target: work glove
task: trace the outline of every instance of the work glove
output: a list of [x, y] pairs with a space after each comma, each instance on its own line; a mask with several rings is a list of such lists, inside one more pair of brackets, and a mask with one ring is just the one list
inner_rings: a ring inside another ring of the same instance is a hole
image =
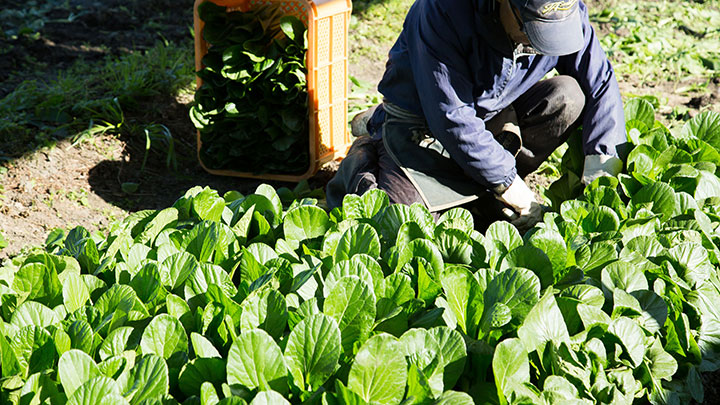
[[504, 214], [517, 229], [522, 233], [528, 230], [543, 219], [543, 208], [537, 201], [535, 194], [518, 175], [516, 176], [512, 184], [500, 194], [496, 194], [496, 198], [502, 202], [508, 207], [503, 210]]
[[621, 172], [623, 165], [623, 161], [614, 156], [606, 155], [588, 155], [585, 157], [583, 174], [581, 180], [583, 184], [587, 185], [591, 183], [596, 179], [603, 176], [615, 177]]

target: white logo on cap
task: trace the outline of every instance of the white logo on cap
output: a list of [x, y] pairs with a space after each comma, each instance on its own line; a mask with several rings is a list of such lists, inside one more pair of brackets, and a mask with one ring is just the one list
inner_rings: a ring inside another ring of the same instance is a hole
[[570, 0], [568, 1], [559, 1], [545, 4], [542, 9], [540, 13], [544, 15], [552, 12], [561, 11], [566, 11], [572, 8], [578, 0]]

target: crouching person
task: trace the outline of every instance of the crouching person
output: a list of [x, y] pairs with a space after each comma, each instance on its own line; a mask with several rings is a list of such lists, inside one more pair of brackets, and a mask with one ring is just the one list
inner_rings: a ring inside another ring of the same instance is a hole
[[[581, 124], [585, 160], [582, 181], [586, 184], [603, 175], [616, 175], [622, 168], [617, 148], [626, 141], [622, 104], [615, 75], [590, 25], [585, 5], [579, 0], [552, 1], [542, 0], [417, 0], [406, 17], [403, 30], [390, 52], [385, 73], [378, 87], [384, 98], [384, 103], [356, 119], [353, 126], [368, 134], [357, 139], [326, 190], [330, 208], [341, 205], [345, 194], [360, 194], [375, 188], [384, 190], [392, 203], [421, 203], [434, 213], [472, 202], [489, 218], [496, 217], [503, 208], [518, 227], [527, 229], [542, 219], [542, 208], [522, 178], [535, 170]], [[548, 79], [543, 78], [554, 69], [560, 74]]]

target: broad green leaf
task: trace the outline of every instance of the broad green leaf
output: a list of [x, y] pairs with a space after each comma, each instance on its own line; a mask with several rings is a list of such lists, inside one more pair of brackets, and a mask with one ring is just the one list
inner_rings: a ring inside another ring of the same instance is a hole
[[219, 398], [214, 386], [209, 382], [205, 382], [201, 385], [200, 394], [200, 403], [203, 405], [214, 405], [219, 402]]
[[325, 300], [323, 312], [335, 319], [341, 332], [343, 351], [347, 354], [351, 353], [354, 345], [361, 344], [367, 339], [373, 326], [376, 314], [376, 299], [367, 283], [354, 276], [345, 276], [340, 279]]
[[253, 293], [243, 301], [241, 305], [242, 311], [240, 319], [240, 327], [242, 331], [258, 328], [265, 330], [268, 334], [274, 338], [279, 339], [283, 333], [287, 325], [288, 315], [287, 305], [285, 299], [281, 293], [276, 290], [266, 288]]
[[547, 256], [552, 264], [554, 280], [556, 282], [562, 279], [567, 263], [568, 256], [566, 244], [561, 234], [551, 229], [541, 229], [531, 235], [528, 241], [530, 245], [534, 246], [542, 250]]
[[591, 204], [585, 201], [577, 200], [567, 200], [562, 203], [560, 210], [561, 215], [564, 220], [574, 222], [580, 224], [593, 208]]
[[139, 299], [151, 309], [159, 305], [166, 300], [167, 291], [163, 286], [162, 277], [157, 263], [153, 262], [148, 262], [133, 277], [130, 284], [135, 291]]
[[324, 314], [313, 314], [300, 321], [290, 333], [285, 350], [285, 357], [288, 368], [293, 377], [295, 384], [302, 388], [309, 387], [313, 390], [321, 386], [335, 371], [342, 351], [341, 344], [341, 333], [334, 319]]
[[596, 278], [600, 278], [600, 270], [610, 263], [614, 261], [618, 258], [618, 253], [615, 244], [608, 242], [593, 243], [586, 251], [587, 255], [584, 257], [577, 257], [584, 250], [579, 248], [576, 254], [576, 261], [578, 266], [582, 268], [584, 272], [592, 277]]
[[365, 214], [362, 200], [360, 196], [353, 194], [346, 194], [343, 199], [342, 206], [342, 219], [352, 219], [363, 218]]
[[270, 390], [268, 391], [262, 391], [257, 394], [250, 403], [250, 405], [290, 405], [290, 402], [285, 399], [280, 393]]
[[8, 342], [11, 349], [16, 354], [16, 358], [25, 375], [29, 375], [44, 370], [53, 368], [58, 360], [58, 353], [50, 333], [44, 328], [37, 326], [27, 326], [20, 329]]
[[617, 261], [608, 265], [602, 270], [601, 279], [604, 288], [611, 290], [614, 288], [618, 288], [628, 292], [648, 289], [648, 284], [647, 279], [641, 270], [629, 262]]
[[518, 336], [523, 343], [527, 352], [531, 352], [540, 349], [541, 352], [546, 342], [551, 341], [555, 342], [556, 346], [563, 342], [569, 342], [569, 334], [563, 316], [556, 302], [551, 290], [547, 290], [543, 296], [530, 311], [525, 319], [524, 323], [518, 329]]
[[642, 123], [648, 129], [654, 127], [655, 117], [655, 112], [651, 103], [643, 98], [633, 98], [625, 102], [624, 107], [624, 115], [626, 121], [636, 121]]
[[288, 391], [287, 378], [288, 370], [282, 352], [271, 336], [261, 329], [256, 329], [242, 332], [232, 345], [229, 352], [227, 362], [227, 376], [229, 384], [241, 384], [249, 389], [274, 390], [284, 394]]
[[703, 170], [700, 170], [696, 179], [697, 183], [697, 187], [695, 189], [694, 195], [695, 200], [700, 201], [709, 198], [716, 197], [720, 197], [720, 180], [714, 173]]
[[128, 404], [128, 400], [121, 396], [119, 388], [116, 382], [112, 379], [106, 376], [99, 376], [89, 379], [81, 386], [76, 389], [72, 395], [68, 394], [68, 400], [67, 405], [83, 405], [106, 404], [110, 403], [119, 405]]
[[284, 217], [283, 224], [284, 235], [288, 240], [303, 241], [316, 238], [323, 236], [330, 226], [328, 215], [324, 210], [316, 206], [300, 206], [289, 211]]
[[79, 350], [73, 349], [64, 353], [60, 358], [58, 365], [58, 377], [62, 385], [65, 392], [68, 397], [72, 396], [75, 391], [89, 380], [102, 375], [93, 359], [86, 353]]
[[703, 247], [694, 243], [681, 243], [668, 250], [668, 254], [673, 260], [674, 269], [677, 271], [679, 276], [685, 281], [694, 286], [698, 286], [707, 280], [714, 271], [709, 261], [708, 251]]
[[587, 216], [582, 221], [581, 226], [586, 233], [597, 232], [599, 233], [604, 232], [610, 232], [618, 230], [620, 225], [620, 219], [617, 214], [612, 208], [605, 206], [599, 206], [593, 208]]
[[99, 355], [101, 360], [104, 360], [112, 356], [119, 355], [127, 348], [127, 344], [134, 329], [128, 326], [129, 327], [120, 327], [109, 333], [106, 339], [102, 343], [99, 349]]
[[544, 251], [534, 246], [528, 244], [517, 247], [508, 253], [503, 259], [501, 266], [503, 270], [508, 268], [515, 267], [527, 268], [535, 273], [541, 282], [541, 286], [546, 287], [552, 285], [555, 281], [553, 265], [547, 255]]
[[469, 336], [474, 337], [478, 337], [479, 326], [480, 320], [483, 314], [484, 306], [484, 298], [483, 294], [485, 290], [472, 273], [465, 269], [460, 267], [451, 267], [441, 278], [442, 287], [451, 311], [454, 315], [457, 322], [463, 332]]
[[601, 308], [592, 305], [588, 305], [581, 303], [579, 303], [576, 308], [578, 314], [585, 328], [588, 329], [595, 325], [601, 325], [605, 327], [610, 324], [611, 320], [610, 316], [604, 312]]
[[516, 248], [522, 244], [522, 239], [517, 229], [510, 223], [502, 221], [498, 221], [491, 224], [488, 228], [485, 235], [487, 239], [498, 243], [504, 247], [506, 252]]
[[264, 274], [268, 270], [264, 265], [270, 260], [278, 257], [277, 253], [269, 246], [263, 243], [252, 243], [248, 248], [244, 248], [239, 268], [242, 280], [246, 280], [251, 283]]
[[406, 386], [407, 392], [406, 396], [408, 399], [412, 399], [412, 404], [425, 404], [430, 402], [434, 396], [427, 377], [423, 373], [416, 365], [411, 364], [408, 371], [408, 377]]
[[179, 374], [179, 389], [189, 397], [196, 394], [201, 391], [201, 387], [204, 382], [210, 382], [217, 386], [221, 386], [226, 380], [226, 363], [225, 359], [214, 357], [209, 357], [205, 358], [196, 358], [185, 364]]
[[0, 333], [0, 367], [2, 371], [2, 377], [4, 378], [18, 375], [22, 372], [20, 363], [16, 354], [12, 347], [3, 333]]
[[25, 301], [16, 308], [11, 317], [10, 324], [20, 328], [28, 326], [48, 327], [52, 325], [56, 325], [60, 323], [60, 319], [54, 311], [40, 303], [33, 301]]
[[594, 306], [601, 309], [605, 301], [602, 291], [598, 288], [591, 285], [580, 284], [568, 287], [562, 290], [560, 297], [571, 297], [584, 304]]
[[474, 405], [475, 403], [470, 395], [464, 392], [452, 391], [445, 391], [442, 395], [437, 398], [433, 404], [434, 405]]
[[177, 353], [188, 353], [188, 337], [181, 323], [175, 318], [166, 314], [160, 314], [153, 319], [144, 330], [140, 344], [142, 354], [155, 354], [166, 360]]
[[[503, 307], [498, 308], [497, 304], [502, 304], [509, 312], [513, 321], [513, 325], [519, 326], [523, 321], [533, 306], [537, 303], [540, 296], [540, 282], [537, 276], [529, 270], [520, 268], [511, 268], [499, 273], [489, 282], [484, 294], [484, 303], [485, 309], [481, 321], [481, 329], [485, 332], [491, 331], [494, 317], [502, 316]], [[509, 318], [505, 323], [510, 322]]]
[[407, 365], [398, 341], [392, 336], [385, 334], [379, 334], [366, 341], [356, 355], [351, 367], [348, 378], [348, 388], [357, 394], [366, 402], [378, 404], [398, 404], [404, 396], [407, 378]]
[[515, 385], [520, 385], [530, 380], [530, 370], [527, 352], [523, 343], [520, 339], [514, 338], [501, 341], [495, 349], [492, 360], [492, 366], [495, 384], [500, 398], [506, 398], [510, 396]]
[[661, 330], [666, 321], [668, 313], [667, 305], [661, 297], [652, 291], [648, 290], [639, 290], [631, 293], [631, 295], [637, 299], [642, 310], [641, 316], [639, 320], [641, 325], [648, 331], [654, 334]]
[[67, 311], [70, 313], [74, 312], [78, 309], [83, 307], [90, 298], [90, 294], [86, 284], [85, 284], [80, 276], [75, 274], [71, 274], [65, 279], [62, 290], [63, 301]]
[[70, 336], [66, 332], [61, 329], [56, 329], [53, 334], [52, 337], [58, 355], [61, 355], [72, 348], [76, 348], [82, 350], [82, 348], [78, 347], [72, 347], [72, 342]]
[[84, 319], [79, 319], [70, 324], [66, 331], [70, 339], [72, 348], [81, 350], [91, 355], [94, 347], [94, 333], [90, 325]]
[[125, 387], [124, 397], [128, 398], [132, 405], [140, 404], [142, 401], [150, 399], [160, 399], [169, 393], [169, 371], [164, 359], [154, 354], [148, 354], [140, 357], [136, 362], [135, 367], [131, 370], [127, 376], [127, 385], [121, 384], [121, 390]]
[[638, 367], [641, 363], [645, 354], [646, 348], [644, 344], [644, 335], [639, 325], [627, 317], [621, 317], [612, 321], [608, 328], [608, 332], [616, 337], [623, 348], [625, 354], [629, 357], [632, 367]]
[[[185, 254], [189, 253], [197, 259], [197, 262], [206, 262], [210, 260], [220, 239], [220, 229], [217, 222], [208, 221], [204, 221], [197, 224], [188, 231], [184, 232], [183, 238], [180, 246], [186, 250]], [[176, 277], [171, 278], [172, 281], [178, 281], [185, 280], [179, 278], [185, 273], [176, 268], [175, 273]], [[178, 258], [184, 264], [188, 259]]]
[[397, 237], [394, 245], [400, 248], [404, 247], [414, 240], [419, 239], [425, 239], [429, 237], [427, 236], [419, 224], [413, 221], [409, 221], [402, 224], [398, 230]]
[[19, 269], [15, 275], [12, 286], [13, 290], [19, 294], [23, 299], [36, 301], [45, 305], [53, 307], [58, 304], [62, 293], [62, 288], [55, 269], [40, 263], [31, 263], [23, 266]]
[[437, 341], [441, 356], [441, 360], [438, 366], [438, 371], [442, 372], [444, 387], [445, 390], [454, 386], [462, 374], [465, 366], [467, 355], [467, 351], [466, 346], [461, 334], [457, 331], [444, 326], [439, 326], [429, 329], [429, 332]]
[[[651, 346], [647, 350], [645, 356], [647, 364], [652, 376], [652, 378], [657, 380], [664, 379], [668, 381], [671, 381], [678, 368], [678, 363], [672, 356], [663, 349], [660, 339], [656, 338]], [[660, 385], [659, 380], [655, 384]]]
[[402, 305], [411, 300], [415, 297], [415, 292], [412, 287], [410, 277], [405, 274], [399, 273], [393, 273], [385, 278], [383, 295], [379, 298], [386, 298], [391, 300], [398, 306]]
[[642, 208], [646, 208], [656, 214], [660, 215], [664, 221], [669, 219], [675, 210], [675, 194], [672, 188], [665, 183], [657, 182], [643, 187], [632, 196], [630, 204], [634, 213]]
[[160, 268], [160, 273], [163, 284], [171, 290], [178, 288], [180, 286], [197, 271], [199, 266], [198, 261], [195, 256], [187, 252], [181, 252], [172, 255], [162, 262]]
[[130, 286], [126, 285], [115, 284], [110, 287], [96, 302], [94, 306], [102, 315], [103, 318], [100, 326], [96, 328], [96, 332], [105, 332], [101, 335], [106, 335], [114, 329], [123, 325], [127, 320], [128, 315], [134, 306], [137, 295]]
[[196, 217], [202, 221], [207, 220], [216, 222], [221, 220], [222, 215], [225, 204], [224, 199], [220, 197], [216, 191], [206, 187], [199, 193], [192, 198], [191, 210], [195, 217]]
[[[278, 219], [275, 217], [280, 214], [277, 211], [276, 205], [269, 199], [263, 195], [255, 194], [251, 194], [244, 198], [239, 205], [243, 213], [248, 211], [254, 208], [253, 215], [249, 218], [253, 218], [252, 221], [257, 220], [257, 215], [263, 218], [271, 226], [277, 223]], [[237, 222], [234, 226], [238, 226]], [[235, 227], [233, 227], [234, 231]]]
[[630, 250], [638, 253], [644, 257], [654, 257], [659, 255], [664, 249], [664, 248], [658, 241], [656, 237], [647, 235], [642, 235], [634, 238], [625, 244], [623, 251]]
[[[44, 372], [36, 373], [28, 377], [21, 389], [19, 391], [19, 396], [22, 404], [31, 404], [50, 403], [53, 398], [57, 398], [61, 395], [58, 384], [53, 379], [48, 371]], [[4, 389], [8, 390], [10, 388], [7, 384], [8, 380], [4, 385]], [[14, 392], [17, 394], [18, 390]]]
[[[142, 233], [135, 238], [135, 242], [149, 245], [153, 245], [156, 238], [160, 232], [167, 228], [175, 227], [177, 223], [179, 212], [176, 208], [170, 207], [158, 212], [146, 226]], [[197, 202], [194, 198], [193, 203]]]
[[364, 218], [372, 218], [379, 213], [384, 209], [389, 206], [389, 199], [387, 195], [384, 191], [377, 189], [366, 191], [361, 198], [363, 203], [364, 209]]
[[443, 213], [437, 221], [437, 225], [439, 226], [444, 223], [451, 222], [454, 228], [457, 228], [467, 233], [471, 232], [474, 228], [474, 219], [471, 213], [466, 209], [460, 207], [456, 207], [448, 210]]
[[378, 235], [374, 228], [367, 224], [359, 224], [346, 230], [342, 235], [338, 241], [334, 257], [336, 262], [343, 260], [349, 259], [356, 254], [366, 254], [372, 257], [380, 257], [380, 240]]
[[442, 356], [438, 342], [428, 330], [420, 328], [413, 328], [405, 332], [399, 339], [401, 348], [412, 370], [416, 369], [424, 376], [424, 381], [415, 381], [421, 385], [425, 385], [432, 391], [430, 393], [439, 395], [443, 390], [442, 369], [439, 368], [442, 362]]
[[349, 260], [343, 260], [335, 264], [325, 278], [325, 282], [323, 288], [323, 294], [327, 296], [339, 279], [345, 276], [356, 276], [363, 280], [369, 280], [368, 285], [376, 296], [383, 294], [384, 284], [384, 278], [381, 267], [371, 257], [364, 254], [359, 254], [354, 256]]
[[550, 375], [545, 381], [543, 387], [543, 397], [550, 403], [571, 403], [580, 404], [585, 403], [578, 400], [579, 394], [578, 389], [569, 381], [565, 378], [557, 375]]
[[272, 206], [272, 210], [274, 220], [272, 221], [272, 225], [275, 226], [279, 223], [282, 217], [282, 202], [273, 187], [267, 184], [260, 184], [255, 191], [255, 195], [261, 195], [267, 198], [271, 202]]
[[395, 241], [399, 230], [404, 223], [412, 221], [416, 222], [423, 230], [425, 234], [431, 235], [434, 224], [419, 212], [403, 204], [393, 204], [381, 211], [378, 223], [378, 229], [383, 240], [388, 241]]
[[128, 358], [121, 356], [114, 356], [100, 362], [97, 366], [101, 373], [106, 376], [111, 378], [115, 378], [119, 377], [129, 363]]
[[152, 250], [150, 247], [143, 244], [136, 243], [131, 246], [129, 250], [126, 254], [121, 251], [129, 272], [132, 276], [136, 273], [148, 258], [148, 256]]
[[428, 240], [422, 239], [418, 239], [411, 242], [401, 250], [398, 260], [397, 269], [402, 269], [406, 264], [411, 262], [414, 258], [421, 258], [426, 260], [430, 266], [429, 272], [431, 277], [434, 281], [439, 281], [443, 270], [444, 270], [444, 264], [441, 253], [435, 244]]
[[462, 230], [453, 228], [446, 228], [436, 233], [436, 241], [445, 263], [451, 263], [471, 265], [473, 257], [473, 248], [470, 237]]
[[192, 344], [193, 349], [196, 357], [203, 358], [219, 358], [222, 356], [220, 354], [214, 346], [208, 339], [201, 335], [195, 332], [191, 332], [190, 336]]
[[691, 120], [687, 121], [681, 130], [679, 135], [684, 138], [691, 138], [696, 137], [708, 143], [714, 147], [720, 149], [720, 114], [712, 111], [705, 111], [692, 118]]

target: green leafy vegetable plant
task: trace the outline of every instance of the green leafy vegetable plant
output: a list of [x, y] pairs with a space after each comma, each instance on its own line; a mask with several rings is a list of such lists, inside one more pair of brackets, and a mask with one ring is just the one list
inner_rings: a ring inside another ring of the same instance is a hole
[[167, 209], [134, 213], [101, 236], [80, 228], [51, 234], [45, 247], [8, 261], [0, 269], [0, 403], [54, 403], [313, 404], [565, 404], [677, 404], [705, 400], [701, 373], [720, 369], [720, 275], [720, 242], [719, 115], [699, 114], [674, 136], [654, 119], [653, 107], [640, 99], [626, 103], [630, 149], [626, 171], [617, 178], [600, 178], [544, 216], [544, 221], [523, 235], [508, 222], [495, 222], [482, 234], [475, 230], [472, 215], [461, 207], [447, 211], [437, 221], [422, 205], [392, 205], [381, 190], [344, 198], [342, 207], [326, 212], [302, 185], [293, 191], [261, 185], [250, 196], [234, 192], [221, 196], [209, 188], [194, 187]]

